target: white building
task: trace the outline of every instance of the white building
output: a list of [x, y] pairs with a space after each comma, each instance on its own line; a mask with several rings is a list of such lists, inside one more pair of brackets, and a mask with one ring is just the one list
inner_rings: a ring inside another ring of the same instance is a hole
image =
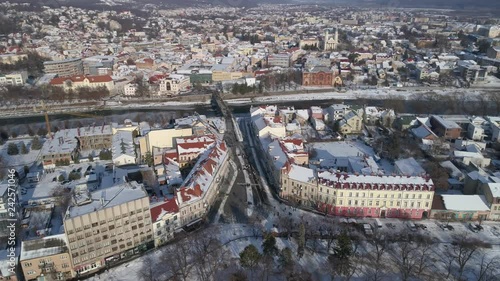
[[124, 86], [124, 93], [123, 91], [124, 96], [135, 96], [136, 94], [137, 88], [137, 84], [133, 83], [129, 83]]
[[20, 73], [13, 73], [4, 75], [0, 75], [0, 85], [15, 86], [23, 86], [27, 78], [27, 74], [22, 72], [18, 72]]
[[112, 143], [112, 157], [113, 163], [117, 166], [125, 165], [130, 164], [136, 164], [137, 162], [134, 139], [131, 131], [120, 131], [122, 130], [116, 132], [113, 136]]
[[169, 77], [162, 79], [159, 84], [159, 94], [162, 95], [166, 94], [167, 95], [176, 95], [183, 91], [185, 91], [189, 89], [190, 85], [190, 80], [188, 76], [181, 75], [175, 74], [170, 74]]

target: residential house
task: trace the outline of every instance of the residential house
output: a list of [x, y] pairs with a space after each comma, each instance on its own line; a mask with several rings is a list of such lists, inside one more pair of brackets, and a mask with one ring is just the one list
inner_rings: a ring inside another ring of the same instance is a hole
[[462, 128], [456, 123], [454, 121], [446, 120], [445, 119], [441, 117], [436, 115], [432, 115], [430, 119], [431, 128], [435, 134], [448, 140], [450, 140], [457, 139], [461, 137]]
[[358, 134], [362, 132], [363, 125], [363, 121], [361, 117], [357, 115], [354, 111], [349, 111], [343, 118], [339, 123], [339, 133], [343, 134], [344, 135], [354, 134]]

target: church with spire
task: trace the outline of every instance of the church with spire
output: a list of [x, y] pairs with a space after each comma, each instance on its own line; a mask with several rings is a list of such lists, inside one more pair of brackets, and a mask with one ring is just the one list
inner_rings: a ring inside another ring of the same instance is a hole
[[324, 50], [327, 51], [332, 51], [337, 49], [338, 43], [338, 28], [335, 28], [335, 33], [333, 37], [329, 34], [329, 30], [327, 28], [325, 32], [324, 43]]

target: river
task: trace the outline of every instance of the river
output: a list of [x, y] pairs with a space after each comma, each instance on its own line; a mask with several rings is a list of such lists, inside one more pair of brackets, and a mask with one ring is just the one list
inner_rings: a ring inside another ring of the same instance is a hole
[[[162, 125], [168, 123], [173, 119], [191, 115], [195, 111], [206, 116], [211, 117], [218, 115], [212, 105], [194, 105], [186, 107], [175, 107], [171, 106], [167, 107], [122, 109], [109, 109], [84, 113], [95, 116], [95, 118], [84, 117], [80, 117], [69, 114], [57, 114], [49, 115], [51, 125], [60, 128], [82, 126], [88, 125], [94, 123], [98, 124], [115, 122], [122, 123], [126, 119], [130, 119], [133, 121], [144, 121], [152, 123], [158, 123]], [[361, 106], [365, 105], [382, 107], [389, 106], [396, 109], [397, 112], [420, 114], [430, 113], [431, 114], [464, 114], [485, 115], [489, 114], [496, 115], [498, 114], [492, 103], [490, 103], [490, 108], [485, 108], [477, 102], [470, 102], [460, 105], [434, 101], [433, 102], [412, 100], [395, 100], [365, 99], [339, 100], [326, 99], [328, 100], [317, 100], [280, 102], [272, 103], [284, 106], [293, 106], [298, 109], [304, 109], [313, 106], [317, 106], [326, 107], [335, 103], [342, 103]], [[43, 114], [38, 116], [22, 117], [13, 117], [0, 119], [0, 129], [10, 133], [13, 129], [18, 134], [26, 134], [29, 127], [36, 132], [39, 127], [45, 127], [45, 120]], [[234, 113], [239, 115], [248, 113], [251, 105], [247, 104], [243, 105], [230, 105]]]

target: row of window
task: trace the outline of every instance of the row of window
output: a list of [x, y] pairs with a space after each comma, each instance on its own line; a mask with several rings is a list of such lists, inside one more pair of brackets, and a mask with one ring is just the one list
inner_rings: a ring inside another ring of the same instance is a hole
[[[135, 214], [140, 214], [140, 210], [138, 211], [132, 211], [126, 214], [117, 215], [113, 217], [108, 217], [108, 222], [110, 222], [121, 219], [122, 218], [126, 218], [134, 215]], [[78, 227], [73, 230], [68, 230], [68, 234], [73, 234], [75, 230], [77, 232], [84, 230], [89, 229], [92, 227], [98, 227], [97, 222], [95, 222], [90, 225], [86, 225], [82, 228], [83, 227]], [[150, 208], [146, 207], [141, 210], [144, 212], [144, 217], [148, 218], [150, 216], [149, 209]], [[102, 220], [98, 223], [101, 225], [105, 224], [107, 220]], [[142, 220], [143, 216], [137, 216], [137, 220]]]

